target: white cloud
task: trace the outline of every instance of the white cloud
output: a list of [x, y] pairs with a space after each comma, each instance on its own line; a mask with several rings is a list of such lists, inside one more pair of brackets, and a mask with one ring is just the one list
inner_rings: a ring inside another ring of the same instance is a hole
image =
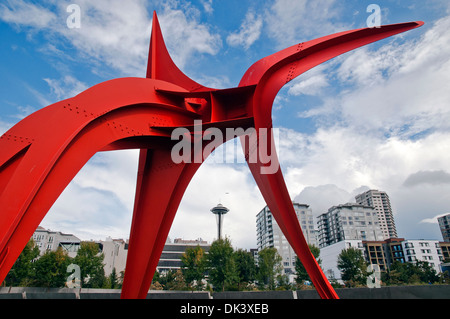
[[353, 125], [359, 129], [367, 131], [376, 130], [395, 135], [407, 137], [430, 130], [442, 130], [446, 131], [450, 129], [449, 123], [445, 119], [449, 117], [448, 102], [450, 98], [450, 93], [444, 84], [450, 82], [450, 37], [447, 31], [450, 26], [450, 16], [440, 20], [418, 40], [399, 44], [395, 42], [385, 46], [375, 52], [365, 49], [355, 51], [348, 56], [337, 71], [338, 76], [343, 80], [352, 81], [356, 86], [356, 90], [342, 93], [336, 105], [347, 125]]
[[55, 99], [60, 100], [72, 97], [80, 93], [88, 88], [88, 85], [76, 79], [72, 76], [67, 75], [60, 79], [53, 79], [45, 78], [44, 80], [50, 87], [52, 94], [57, 98]]
[[208, 26], [198, 22], [194, 15], [188, 16], [186, 12], [184, 11], [167, 7], [162, 14], [158, 15], [160, 22], [162, 31], [166, 41], [169, 50], [175, 63], [181, 68], [185, 67], [186, 63], [193, 54], [206, 54], [215, 55], [221, 47], [222, 43], [220, 36], [211, 32]]
[[335, 0], [298, 0], [294, 1], [290, 0], [276, 0], [265, 15], [265, 20], [267, 27], [269, 36], [277, 41], [281, 47], [290, 46], [296, 43], [309, 40], [313, 37], [322, 36], [340, 31], [347, 27], [339, 21], [339, 11]]
[[439, 214], [431, 218], [428, 218], [421, 220], [421, 223], [427, 223], [434, 224], [438, 224], [438, 218], [444, 216], [448, 214], [449, 213], [442, 213], [444, 214]]
[[200, 1], [203, 6], [204, 11], [209, 14], [212, 14], [214, 10], [213, 9], [213, 0], [202, 0]]
[[36, 4], [28, 3], [22, 0], [7, 0], [6, 3], [8, 4], [0, 4], [0, 18], [4, 21], [8, 23], [12, 23], [19, 26], [24, 25], [33, 27], [42, 28], [48, 27], [55, 22], [56, 18], [56, 14], [43, 7]]
[[2, 135], [8, 130], [12, 127], [12, 125], [3, 121], [0, 118], [0, 136]]
[[129, 238], [134, 199], [137, 171], [137, 150], [128, 151], [97, 153], [80, 171], [60, 196], [41, 223], [43, 227], [72, 233], [86, 240], [93, 239], [103, 239], [107, 236]]
[[226, 39], [228, 44], [232, 46], [237, 46], [242, 45], [246, 50], [256, 41], [260, 38], [262, 26], [263, 26], [263, 20], [261, 16], [257, 15], [254, 12], [250, 11], [246, 13], [245, 19], [242, 23], [238, 32], [231, 33]]
[[[68, 28], [65, 21], [69, 15], [65, 10], [72, 1], [58, 1], [50, 0], [46, 2], [46, 7], [20, 0], [19, 2], [8, 1], [8, 6], [4, 5], [0, 6], [0, 17], [3, 21], [21, 26], [31, 27], [35, 31], [41, 31], [52, 37], [51, 43], [65, 41], [70, 43], [84, 60], [94, 65], [104, 63], [128, 76], [145, 76], [151, 25], [151, 17], [148, 11], [148, 0], [129, 1], [125, 7], [122, 1], [99, 0], [95, 1], [84, 0], [76, 1], [81, 10], [81, 28]], [[163, 33], [167, 42], [169, 50], [179, 67], [183, 68], [190, 57], [195, 54], [216, 54], [221, 45], [220, 36], [212, 33], [206, 25], [199, 22], [195, 10], [187, 8], [177, 9], [177, 2], [169, 2], [164, 5], [164, 11], [158, 15]], [[59, 48], [53, 44], [52, 51]]]
[[288, 94], [295, 96], [304, 95], [308, 95], [317, 96], [321, 94], [325, 88], [326, 88], [330, 85], [326, 74], [325, 73], [325, 66], [320, 65], [303, 74], [299, 77], [293, 80], [288, 90]]

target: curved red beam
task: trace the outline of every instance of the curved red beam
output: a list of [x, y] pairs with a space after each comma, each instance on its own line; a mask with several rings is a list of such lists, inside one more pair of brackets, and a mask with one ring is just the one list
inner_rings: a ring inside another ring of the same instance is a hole
[[[282, 86], [309, 69], [338, 55], [366, 44], [421, 26], [422, 21], [343, 32], [300, 44], [276, 53], [257, 62], [246, 72], [237, 88], [218, 90], [205, 87], [192, 80], [180, 71], [173, 62], [165, 46], [157, 18], [154, 13], [147, 74], [147, 78], [122, 78], [101, 83], [72, 98], [53, 104], [34, 113], [18, 123], [0, 138], [0, 282], [2, 282], [34, 231], [63, 190], [88, 160], [98, 151], [140, 148], [140, 152], [135, 202], [125, 276], [122, 291], [122, 298], [145, 298], [173, 220], [185, 190], [202, 161], [187, 161], [176, 164], [171, 157], [172, 144], [171, 133], [175, 128], [184, 127], [189, 129], [192, 143], [209, 127], [256, 129], [251, 137], [241, 136], [243, 148], [249, 166], [266, 202], [288, 240], [304, 265], [321, 298], [338, 298], [307, 246], [297, 219], [281, 172], [273, 142], [271, 112], [273, 100]], [[267, 139], [271, 162], [252, 156]], [[196, 119], [202, 121], [202, 127], [192, 125]], [[192, 154], [203, 159], [209, 154]], [[201, 153], [208, 143], [202, 142]]]

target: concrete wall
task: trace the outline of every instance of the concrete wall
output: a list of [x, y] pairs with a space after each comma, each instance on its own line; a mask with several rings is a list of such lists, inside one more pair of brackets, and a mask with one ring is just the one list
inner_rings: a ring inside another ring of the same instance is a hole
[[[395, 287], [367, 288], [335, 289], [341, 299], [450, 299], [450, 285], [425, 285], [423, 286], [403, 286]], [[318, 293], [314, 290], [304, 290], [300, 291], [270, 291], [248, 292], [216, 292], [211, 294], [207, 292], [171, 291], [150, 291], [146, 299], [232, 299], [236, 300], [243, 299], [282, 299], [286, 300], [293, 299], [319, 299]], [[120, 299], [120, 290], [102, 289], [37, 288], [25, 287], [0, 287], [0, 299]]]
[[[120, 299], [121, 289], [89, 289], [77, 288], [73, 289], [67, 288], [44, 288], [22, 287], [0, 287], [0, 299]], [[149, 291], [147, 299], [211, 299], [211, 296], [209, 292], [172, 291]]]
[[[450, 299], [450, 285], [425, 285], [423, 286], [395, 286], [376, 288], [347, 288], [335, 289], [340, 299]], [[319, 296], [315, 290], [303, 290], [301, 291], [297, 291], [297, 299], [319, 299]]]

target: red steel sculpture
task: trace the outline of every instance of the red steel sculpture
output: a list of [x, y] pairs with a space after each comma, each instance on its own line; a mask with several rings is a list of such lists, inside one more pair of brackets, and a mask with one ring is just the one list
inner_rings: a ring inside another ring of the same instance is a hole
[[[248, 134], [240, 136], [246, 160], [268, 206], [286, 237], [305, 267], [321, 298], [338, 298], [309, 249], [299, 224], [280, 169], [264, 171], [270, 165], [277, 164], [277, 156], [273, 142], [271, 110], [274, 99], [278, 92], [285, 84], [306, 71], [334, 57], [367, 44], [421, 26], [424, 22], [412, 22], [343, 32], [295, 45], [259, 60], [246, 71], [238, 87], [226, 89], [211, 89], [196, 83], [180, 71], [172, 60], [166, 48], [157, 18], [154, 12], [146, 78], [118, 78], [98, 84], [74, 97], [55, 103], [37, 111], [19, 122], [0, 138], [0, 278], [2, 282], [39, 224], [58, 197], [83, 166], [96, 152], [127, 149], [140, 149], [136, 191], [125, 276], [121, 298], [145, 298], [176, 212], [188, 184], [206, 156], [208, 128], [217, 128], [224, 132], [228, 128], [254, 129], [251, 138]], [[192, 159], [178, 163], [172, 160], [171, 153], [175, 143], [170, 134], [177, 128], [187, 128], [191, 142], [201, 146]], [[254, 156], [265, 142], [271, 161]], [[195, 125], [197, 119], [202, 125]]]

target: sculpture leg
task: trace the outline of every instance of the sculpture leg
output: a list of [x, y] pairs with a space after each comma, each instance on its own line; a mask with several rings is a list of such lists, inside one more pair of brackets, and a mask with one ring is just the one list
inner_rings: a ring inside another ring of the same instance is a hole
[[[323, 273], [315, 258], [312, 254], [305, 239], [299, 223], [280, 168], [274, 172], [267, 172], [265, 167], [261, 161], [261, 157], [259, 155], [256, 161], [247, 161], [250, 169], [261, 192], [270, 210], [277, 222], [280, 228], [297, 255], [304, 266], [318, 292], [321, 298], [326, 299], [336, 299], [339, 298]], [[273, 135], [269, 129], [267, 139], [271, 142], [270, 153], [271, 161], [278, 163], [278, 161], [273, 141]], [[251, 146], [243, 142], [244, 150], [247, 159], [252, 158], [248, 156]], [[258, 144], [260, 146], [261, 139]]]
[[[30, 146], [25, 153], [21, 155], [4, 170], [5, 175], [0, 173], [0, 179], [7, 178], [5, 186], [0, 194], [0, 206], [2, 210], [0, 216], [0, 234], [4, 235], [0, 242], [0, 282], [2, 282], [17, 258], [39, 224], [60, 194], [86, 162], [95, 154], [95, 150], [80, 141], [61, 154], [56, 161], [46, 160], [53, 154], [46, 153], [38, 144]], [[96, 139], [91, 136], [89, 142], [95, 145]]]
[[122, 298], [126, 299], [146, 297], [161, 254], [178, 207], [184, 193], [190, 181], [200, 165], [196, 163], [187, 163], [175, 164], [171, 159], [169, 150], [149, 150], [143, 149], [140, 154], [135, 203], [125, 275], [122, 291]]

